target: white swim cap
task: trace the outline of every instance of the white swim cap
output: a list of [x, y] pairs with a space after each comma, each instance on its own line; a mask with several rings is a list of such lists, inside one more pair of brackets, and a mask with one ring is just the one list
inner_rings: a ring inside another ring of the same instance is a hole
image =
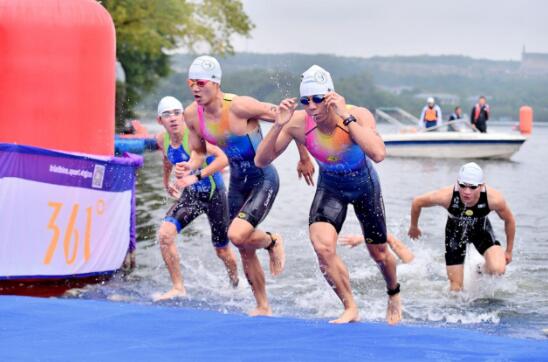
[[427, 99], [427, 103], [430, 104], [434, 104], [435, 102], [434, 98], [432, 97], [428, 97]]
[[330, 73], [321, 67], [317, 65], [313, 65], [307, 70], [303, 73], [301, 77], [300, 92], [300, 96], [310, 96], [320, 94], [326, 94], [327, 92], [334, 91], [334, 87], [332, 79]]
[[174, 97], [170, 96], [166, 96], [161, 99], [158, 105], [158, 106], [157, 112], [159, 117], [163, 112], [178, 109], [183, 110], [183, 106], [182, 106], [181, 102]]
[[189, 68], [188, 75], [188, 79], [194, 79], [209, 80], [216, 83], [221, 84], [222, 73], [220, 63], [214, 57], [208, 56], [200, 56], [193, 61]]
[[473, 162], [471, 162], [462, 166], [459, 172], [458, 178], [458, 182], [476, 186], [484, 183], [483, 172], [479, 165]]

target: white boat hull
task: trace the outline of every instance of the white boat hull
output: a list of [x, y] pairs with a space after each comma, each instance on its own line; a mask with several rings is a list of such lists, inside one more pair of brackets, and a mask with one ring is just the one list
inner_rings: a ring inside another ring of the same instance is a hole
[[423, 132], [417, 133], [387, 134], [382, 136], [385, 143], [388, 157], [440, 158], [486, 158], [509, 159], [513, 154], [517, 152], [526, 139], [523, 135], [518, 135], [499, 133], [479, 133], [457, 132]]

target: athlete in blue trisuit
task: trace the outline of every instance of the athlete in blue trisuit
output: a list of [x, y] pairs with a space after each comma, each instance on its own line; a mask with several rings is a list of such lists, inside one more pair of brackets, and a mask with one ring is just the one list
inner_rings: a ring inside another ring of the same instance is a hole
[[[279, 186], [278, 174], [274, 167], [259, 168], [254, 165], [255, 152], [263, 137], [258, 120], [274, 121], [276, 106], [258, 101], [254, 98], [223, 93], [220, 86], [222, 73], [220, 65], [214, 57], [202, 56], [195, 59], [189, 68], [188, 84], [195, 101], [186, 108], [184, 115], [190, 134], [190, 143], [194, 153], [189, 162], [177, 165], [176, 174], [185, 175], [199, 166], [200, 161], [198, 157], [206, 152], [206, 141], [219, 146], [227, 155], [230, 166], [230, 185], [228, 195], [229, 211], [231, 223], [228, 231], [229, 239], [239, 249], [246, 277], [251, 286], [256, 302], [256, 308], [249, 312], [250, 316], [271, 315], [272, 311], [267, 298], [264, 273], [256, 254], [256, 249], [266, 249], [269, 253], [271, 274], [277, 276], [283, 271], [285, 260], [283, 241], [279, 234], [264, 232], [256, 227], [267, 215], [276, 197]], [[314, 167], [305, 149], [300, 146], [299, 151], [301, 158], [298, 167], [299, 173], [304, 175], [306, 181], [311, 184]]]
[[347, 323], [359, 320], [359, 311], [352, 292], [347, 268], [336, 252], [337, 238], [346, 217], [348, 204], [352, 204], [361, 226], [369, 253], [378, 266], [386, 282], [388, 298], [386, 317], [387, 323], [394, 324], [401, 320], [400, 286], [397, 280], [396, 260], [387, 249], [387, 235], [383, 202], [379, 179], [371, 161], [380, 162], [385, 158], [385, 148], [382, 139], [376, 131], [374, 118], [367, 109], [359, 107], [348, 107], [343, 97], [336, 93], [329, 72], [315, 65], [302, 74], [300, 89], [300, 101], [305, 110], [294, 111], [297, 105], [295, 99], [285, 99], [280, 103], [275, 123], [259, 147], [254, 163], [261, 167], [266, 167], [283, 152], [292, 140], [306, 147], [321, 167], [316, 194], [310, 210], [309, 221], [310, 238], [318, 259], [321, 270], [326, 280], [342, 302], [345, 311], [331, 323]]
[[222, 260], [227, 270], [231, 284], [235, 287], [238, 283], [237, 263], [233, 252], [230, 247], [227, 233], [229, 222], [227, 201], [225, 187], [220, 172], [228, 163], [226, 156], [218, 147], [206, 143], [208, 158], [201, 158], [201, 162], [195, 173], [186, 176], [171, 184], [170, 177], [174, 166], [178, 163], [188, 161], [191, 155], [189, 144], [189, 132], [183, 120], [183, 106], [176, 98], [168, 96], [161, 99], [159, 103], [157, 121], [165, 128], [165, 132], [161, 133], [157, 136], [157, 144], [163, 155], [163, 183], [166, 191], [169, 195], [177, 200], [169, 210], [160, 227], [158, 235], [162, 256], [169, 271], [172, 283], [172, 289], [165, 293], [154, 297], [155, 301], [165, 300], [186, 295], [180, 264], [180, 259], [175, 242], [177, 234], [201, 214], [207, 215], [211, 229], [212, 242], [218, 257]]
[[[467, 244], [472, 242], [478, 251], [485, 259], [484, 272], [493, 275], [502, 275], [505, 271], [506, 267], [511, 261], [516, 227], [514, 217], [504, 198], [500, 192], [485, 185], [482, 169], [475, 163], [467, 163], [461, 167], [456, 184], [415, 197], [412, 203], [411, 212], [411, 222], [408, 233], [411, 238], [416, 239], [420, 237], [422, 233], [418, 226], [419, 217], [423, 207], [440, 206], [448, 210], [448, 217], [445, 232], [445, 243], [446, 251], [445, 256], [447, 272], [451, 291], [459, 291], [463, 289], [464, 266]], [[487, 215], [494, 210], [505, 223], [506, 243], [506, 250], [502, 249], [500, 242], [496, 239]]]

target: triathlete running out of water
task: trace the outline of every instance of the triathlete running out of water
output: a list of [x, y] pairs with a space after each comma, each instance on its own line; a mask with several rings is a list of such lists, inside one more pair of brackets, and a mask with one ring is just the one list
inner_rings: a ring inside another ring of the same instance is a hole
[[[506, 267], [511, 261], [516, 227], [514, 217], [504, 198], [500, 192], [486, 185], [484, 181], [483, 170], [474, 162], [463, 165], [460, 169], [456, 184], [418, 196], [413, 200], [411, 210], [411, 223], [408, 234], [411, 238], [416, 239], [420, 237], [422, 233], [418, 226], [419, 217], [423, 207], [441, 206], [448, 210], [448, 217], [445, 230], [445, 259], [451, 291], [459, 291], [463, 289], [464, 265], [467, 244], [472, 242], [478, 251], [485, 259], [484, 271], [489, 274], [502, 275], [505, 271]], [[506, 237], [506, 250], [504, 251], [496, 239], [487, 215], [494, 210], [504, 222]]]
[[320, 171], [316, 194], [310, 210], [309, 221], [310, 240], [317, 255], [322, 273], [343, 304], [345, 311], [333, 323], [353, 322], [359, 320], [359, 311], [352, 292], [347, 268], [336, 252], [337, 238], [345, 220], [348, 204], [353, 204], [356, 215], [360, 223], [369, 253], [379, 267], [387, 286], [388, 302], [386, 319], [391, 325], [401, 321], [400, 287], [397, 280], [396, 260], [387, 249], [387, 237], [384, 208], [379, 180], [371, 161], [380, 162], [386, 157], [384, 143], [375, 128], [375, 121], [371, 113], [365, 108], [347, 106], [344, 98], [335, 92], [330, 73], [315, 64], [303, 73], [300, 88], [300, 103], [304, 106], [304, 110], [295, 111], [296, 99], [285, 99], [280, 103], [274, 125], [261, 144], [255, 160], [258, 166], [266, 167], [283, 152], [292, 140], [304, 145], [319, 163]]
[[[251, 97], [228, 94], [221, 91], [221, 80], [222, 72], [219, 62], [211, 56], [200, 56], [193, 61], [188, 71], [188, 85], [195, 101], [186, 108], [184, 116], [190, 132], [190, 144], [196, 156], [203, 155], [206, 151], [206, 141], [220, 147], [228, 157], [230, 168], [230, 185], [228, 194], [229, 212], [231, 222], [228, 233], [230, 241], [239, 249], [245, 273], [256, 300], [256, 308], [249, 312], [250, 316], [271, 315], [272, 311], [267, 298], [264, 273], [256, 253], [257, 249], [265, 249], [269, 252], [271, 274], [277, 276], [283, 271], [285, 260], [283, 241], [279, 234], [265, 232], [257, 228], [267, 215], [272, 206], [278, 192], [279, 184], [278, 173], [274, 167], [258, 168], [254, 163], [255, 153], [263, 137], [258, 120], [274, 121], [276, 106], [261, 102]], [[301, 147], [299, 151], [301, 158], [297, 169], [309, 184], [312, 180], [313, 165], [305, 149]], [[198, 167], [199, 158], [193, 156], [187, 165], [175, 169], [181, 176]]]
[[203, 159], [194, 172], [171, 183], [170, 178], [174, 165], [190, 161], [191, 149], [189, 143], [189, 132], [183, 120], [183, 106], [176, 98], [168, 96], [161, 99], [158, 106], [157, 122], [165, 128], [165, 132], [157, 134], [157, 144], [163, 155], [163, 183], [167, 193], [177, 200], [167, 213], [160, 227], [158, 234], [162, 256], [169, 271], [172, 283], [172, 289], [165, 293], [155, 297], [156, 301], [169, 299], [184, 296], [186, 292], [180, 266], [180, 259], [175, 241], [177, 235], [198, 216], [205, 213], [211, 227], [211, 239], [217, 255], [223, 262], [227, 270], [232, 286], [238, 286], [238, 278], [236, 258], [230, 246], [227, 234], [229, 222], [226, 189], [220, 172], [228, 163], [226, 156], [218, 147], [206, 143], [207, 158]]

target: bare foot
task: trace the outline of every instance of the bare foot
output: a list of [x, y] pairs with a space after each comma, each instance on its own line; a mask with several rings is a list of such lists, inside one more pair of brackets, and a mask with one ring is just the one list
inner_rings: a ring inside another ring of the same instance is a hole
[[336, 324], [341, 324], [360, 321], [359, 320], [359, 315], [357, 307], [350, 307], [352, 308], [345, 309], [345, 310], [337, 319], [329, 321], [329, 323]]
[[394, 325], [400, 322], [402, 318], [400, 293], [392, 296], [389, 296], [388, 300], [386, 318], [389, 325]]
[[272, 275], [276, 276], [282, 273], [285, 265], [285, 255], [283, 239], [279, 234], [273, 234], [272, 236], [276, 242], [274, 246], [268, 250], [270, 259], [270, 270]]
[[272, 310], [270, 306], [266, 306], [268, 307], [258, 307], [248, 312], [248, 315], [251, 317], [262, 316], [272, 316]]
[[177, 298], [181, 298], [186, 296], [186, 291], [184, 287], [181, 289], [177, 288], [173, 288], [169, 291], [163, 294], [155, 295], [153, 297], [153, 301], [156, 302], [164, 301], [173, 299]]

